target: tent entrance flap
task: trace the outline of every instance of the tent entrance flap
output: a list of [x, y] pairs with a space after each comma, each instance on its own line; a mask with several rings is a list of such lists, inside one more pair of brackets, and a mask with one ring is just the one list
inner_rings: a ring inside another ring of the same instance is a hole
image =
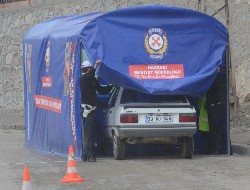
[[207, 120], [208, 128], [202, 128], [203, 123], [198, 122], [198, 130], [195, 136], [195, 148], [198, 153], [203, 154], [231, 154], [230, 129], [229, 116], [229, 85], [228, 81], [229, 81], [228, 55], [227, 52], [224, 56], [223, 62], [225, 60], [225, 68], [221, 69], [217, 75], [212, 85], [207, 92], [198, 98], [194, 98], [196, 99], [192, 102], [198, 102], [200, 97], [206, 97], [204, 110], [206, 113], [205, 115], [202, 111], [202, 106], [197, 105], [196, 107], [199, 120], [203, 119]]

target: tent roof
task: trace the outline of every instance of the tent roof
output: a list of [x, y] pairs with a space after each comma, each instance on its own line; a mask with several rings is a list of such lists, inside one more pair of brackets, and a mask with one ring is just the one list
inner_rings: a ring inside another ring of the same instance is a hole
[[[102, 60], [103, 64], [101, 65], [99, 75], [109, 83], [114, 84], [148, 93], [161, 94], [185, 94], [190, 95], [203, 93], [208, 90], [216, 76], [216, 67], [220, 66], [223, 67], [223, 60], [228, 38], [227, 30], [219, 21], [212, 17], [202, 13], [188, 9], [171, 6], [155, 5], [148, 5], [144, 6], [132, 7], [112, 11], [107, 13], [92, 13], [76, 16], [65, 16], [46, 21], [33, 27], [27, 34], [25, 38], [27, 41], [49, 39], [57, 40], [62, 39], [70, 41], [72, 38], [77, 36], [82, 39], [85, 48], [89, 59], [93, 63], [98, 59]], [[166, 75], [167, 70], [161, 69], [156, 72], [164, 74], [159, 75], [153, 70], [148, 70], [147, 66], [160, 66], [169, 66], [170, 73], [176, 70], [183, 73], [180, 75]], [[157, 35], [158, 38], [160, 29], [162, 37], [160, 41], [165, 45], [160, 50], [150, 47], [150, 41], [154, 40]], [[154, 75], [147, 75], [151, 72]]]
[[25, 37], [27, 39], [42, 39], [55, 36], [56, 37], [62, 37], [64, 38], [76, 35], [80, 35], [83, 29], [89, 22], [104, 13], [99, 13], [95, 12], [97, 13], [90, 13], [82, 15], [67, 16], [63, 16], [48, 20], [44, 22], [38, 24], [31, 28], [27, 33]]

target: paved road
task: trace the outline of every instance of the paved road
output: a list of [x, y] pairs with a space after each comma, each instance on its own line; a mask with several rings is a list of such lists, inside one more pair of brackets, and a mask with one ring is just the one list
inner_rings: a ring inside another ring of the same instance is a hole
[[46, 155], [36, 152], [32, 152], [23, 148], [24, 142], [24, 131], [16, 130], [0, 130], [0, 141], [1, 145], [0, 150], [0, 170], [1, 174], [0, 176], [1, 190], [9, 189], [14, 190], [20, 190], [22, 187], [22, 181], [24, 165], [27, 164], [31, 174], [31, 180], [32, 190], [80, 190], [84, 189], [95, 190], [170, 190], [201, 190], [234, 189], [249, 190], [250, 186], [250, 156], [241, 156], [237, 155], [231, 156], [196, 156], [191, 160], [182, 159], [175, 155], [163, 156], [159, 157], [155, 156], [145, 157], [132, 157], [123, 161], [116, 161], [109, 157], [98, 158], [97, 163], [83, 163], [77, 160], [77, 166], [78, 174], [87, 179], [84, 183], [67, 184], [63, 184], [58, 181], [66, 174], [67, 159], [50, 155]]

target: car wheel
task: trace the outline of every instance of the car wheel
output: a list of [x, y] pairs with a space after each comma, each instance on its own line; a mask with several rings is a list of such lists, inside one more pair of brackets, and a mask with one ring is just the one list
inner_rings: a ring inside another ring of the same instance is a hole
[[123, 160], [125, 157], [125, 143], [124, 141], [120, 139], [114, 134], [113, 139], [113, 151], [114, 159], [117, 160]]
[[186, 159], [191, 159], [193, 156], [193, 152], [194, 146], [193, 137], [185, 137], [184, 139], [183, 137], [181, 148], [181, 156]]

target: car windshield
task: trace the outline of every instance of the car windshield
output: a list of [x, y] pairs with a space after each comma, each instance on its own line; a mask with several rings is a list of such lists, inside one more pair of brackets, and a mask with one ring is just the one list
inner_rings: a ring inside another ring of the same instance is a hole
[[147, 94], [135, 91], [134, 90], [124, 89], [122, 95], [120, 104], [135, 103], [187, 103], [187, 101], [185, 97], [180, 95], [155, 95]]

